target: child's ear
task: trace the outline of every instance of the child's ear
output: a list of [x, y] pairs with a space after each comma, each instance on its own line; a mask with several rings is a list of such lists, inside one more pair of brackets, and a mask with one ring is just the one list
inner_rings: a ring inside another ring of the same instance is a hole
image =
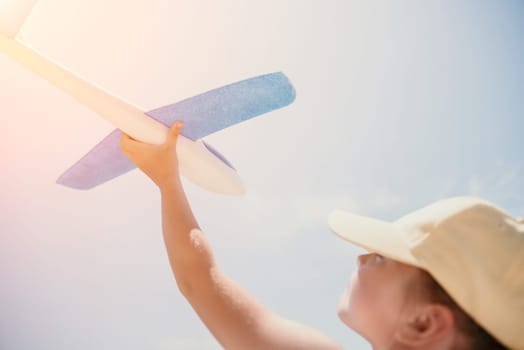
[[422, 347], [431, 344], [448, 336], [452, 333], [454, 325], [454, 320], [452, 311], [448, 307], [438, 304], [426, 304], [416, 308], [411, 315], [400, 324], [394, 337], [399, 343], [414, 347]]

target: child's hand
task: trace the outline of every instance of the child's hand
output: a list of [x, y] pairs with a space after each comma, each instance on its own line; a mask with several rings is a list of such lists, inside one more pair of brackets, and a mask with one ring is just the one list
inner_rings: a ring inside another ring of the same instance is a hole
[[160, 145], [154, 145], [141, 142], [134, 139], [124, 133], [121, 138], [120, 142], [120, 146], [123, 153], [132, 160], [135, 165], [139, 168], [160, 188], [178, 179], [179, 175], [178, 165], [178, 161], [176, 153], [176, 144], [178, 136], [183, 126], [183, 122], [177, 121], [172, 126], [169, 131], [167, 138], [164, 144]]

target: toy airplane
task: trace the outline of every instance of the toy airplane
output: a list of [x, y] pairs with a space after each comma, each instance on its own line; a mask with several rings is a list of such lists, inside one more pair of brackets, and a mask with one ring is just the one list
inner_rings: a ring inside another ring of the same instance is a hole
[[79, 189], [89, 189], [133, 169], [134, 165], [120, 150], [119, 141], [122, 131], [139, 141], [155, 144], [162, 144], [167, 136], [168, 128], [177, 120], [184, 120], [184, 129], [177, 142], [177, 153], [181, 174], [198, 185], [213, 192], [232, 195], [239, 195], [244, 193], [242, 182], [235, 169], [221, 154], [199, 139], [207, 135], [256, 116], [287, 105], [294, 101], [295, 95], [294, 89], [285, 75], [279, 72], [253, 78], [215, 89], [188, 99], [150, 111], [146, 113], [83, 79], [41, 55], [16, 38], [18, 31], [37, 0], [12, 0], [0, 3], [0, 50], [15, 60], [61, 89], [119, 128], [110, 134], [61, 176], [56, 183]]
[[[294, 98], [294, 90], [283, 73], [274, 73], [249, 79], [207, 92], [171, 105], [165, 106], [145, 113], [165, 125], [171, 125], [177, 120], [185, 121], [183, 132], [177, 143], [177, 153], [181, 174], [201, 186], [213, 192], [235, 195], [244, 193], [243, 185], [234, 167], [217, 151], [208, 144], [198, 139], [227, 127], [274, 109], [288, 105]], [[135, 168], [134, 164], [120, 151], [119, 142], [122, 132], [117, 128], [60, 177], [57, 183], [79, 189], [88, 189]]]

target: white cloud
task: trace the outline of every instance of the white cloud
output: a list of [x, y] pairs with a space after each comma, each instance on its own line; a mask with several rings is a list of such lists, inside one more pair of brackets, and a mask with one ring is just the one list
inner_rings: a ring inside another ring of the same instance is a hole
[[467, 186], [469, 195], [470, 194], [476, 196], [481, 196], [482, 191], [484, 188], [485, 184], [483, 184], [481, 178], [477, 175], [473, 175], [469, 180]]
[[498, 164], [485, 172], [481, 174], [472, 175], [467, 182], [468, 193], [472, 195], [497, 199], [504, 202], [510, 200], [520, 198], [520, 191], [517, 189], [522, 186], [522, 175], [522, 167], [518, 164], [503, 162], [499, 162]]

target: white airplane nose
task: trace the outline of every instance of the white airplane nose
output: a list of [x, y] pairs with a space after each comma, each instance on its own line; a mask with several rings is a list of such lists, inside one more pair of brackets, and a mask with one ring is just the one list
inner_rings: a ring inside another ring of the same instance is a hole
[[179, 134], [177, 141], [177, 156], [179, 160], [180, 173], [189, 180], [199, 186], [212, 192], [228, 195], [241, 195], [245, 194], [245, 188], [239, 175], [233, 167], [219, 154], [215, 150], [209, 149], [207, 145], [201, 140], [193, 141]]

